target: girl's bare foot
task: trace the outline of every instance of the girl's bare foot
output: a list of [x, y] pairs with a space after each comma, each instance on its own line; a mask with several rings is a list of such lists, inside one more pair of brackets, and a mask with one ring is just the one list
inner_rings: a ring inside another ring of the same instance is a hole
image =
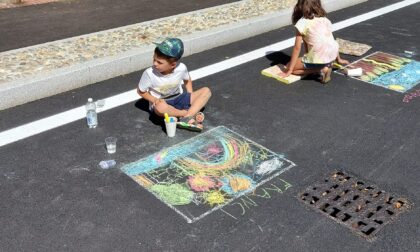
[[328, 83], [331, 79], [332, 68], [330, 67], [324, 67], [321, 71], [321, 83], [324, 84]]

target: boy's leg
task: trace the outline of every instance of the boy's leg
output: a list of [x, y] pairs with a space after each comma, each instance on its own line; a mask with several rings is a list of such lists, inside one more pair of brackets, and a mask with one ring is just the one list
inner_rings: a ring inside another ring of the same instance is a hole
[[182, 117], [186, 116], [187, 112], [187, 110], [180, 110], [166, 103], [166, 101], [162, 99], [157, 102], [154, 107], [154, 112], [159, 116], [164, 116], [165, 113], [168, 113], [168, 115], [176, 117]]
[[191, 93], [191, 106], [188, 110], [187, 114], [183, 116], [185, 116], [185, 117], [189, 116], [193, 116], [199, 112], [207, 103], [211, 96], [211, 92], [209, 88], [207, 87], [203, 87]]

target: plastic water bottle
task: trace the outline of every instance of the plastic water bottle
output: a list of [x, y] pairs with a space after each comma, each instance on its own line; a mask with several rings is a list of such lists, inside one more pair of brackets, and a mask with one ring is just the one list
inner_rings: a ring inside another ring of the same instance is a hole
[[89, 128], [96, 128], [98, 123], [97, 115], [96, 110], [96, 106], [92, 98], [88, 98], [88, 101], [85, 107], [86, 107], [86, 114], [87, 124]]
[[100, 162], [99, 165], [102, 169], [107, 169], [111, 168], [116, 165], [116, 161], [114, 160], [104, 160]]

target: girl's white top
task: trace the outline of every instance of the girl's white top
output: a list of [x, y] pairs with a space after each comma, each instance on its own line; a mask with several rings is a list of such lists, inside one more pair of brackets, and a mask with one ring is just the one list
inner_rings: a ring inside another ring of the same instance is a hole
[[325, 17], [316, 17], [312, 19], [301, 18], [295, 25], [296, 28], [302, 36], [308, 47], [308, 52], [304, 54], [303, 58], [303, 62], [307, 63], [320, 64], [330, 63], [336, 59], [338, 54], [339, 47], [333, 36], [332, 31], [332, 25], [329, 19]]

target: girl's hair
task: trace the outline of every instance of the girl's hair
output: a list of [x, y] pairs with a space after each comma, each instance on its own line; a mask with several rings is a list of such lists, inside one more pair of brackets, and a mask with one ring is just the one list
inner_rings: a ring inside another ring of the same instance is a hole
[[326, 12], [323, 8], [321, 4], [321, 0], [298, 0], [297, 4], [295, 5], [292, 17], [292, 23], [295, 24], [297, 23], [299, 19], [303, 17], [307, 19], [312, 19], [315, 17], [326, 17], [327, 13]]
[[157, 46], [154, 51], [154, 52], [159, 58], [163, 58], [169, 62], [170, 63], [178, 62], [177, 61], [177, 59], [173, 57], [171, 57], [162, 53], [158, 48]]

